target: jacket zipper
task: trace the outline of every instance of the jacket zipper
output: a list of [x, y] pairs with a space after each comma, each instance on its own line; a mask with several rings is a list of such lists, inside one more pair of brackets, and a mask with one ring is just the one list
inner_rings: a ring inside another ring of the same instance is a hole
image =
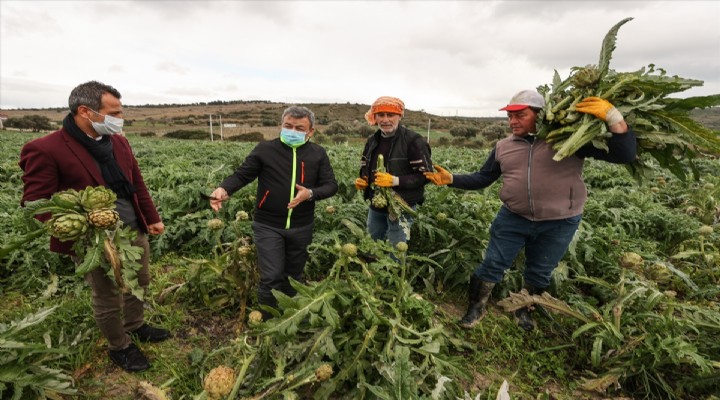
[[[295, 197], [295, 184], [297, 173], [297, 168], [296, 159], [297, 155], [296, 148], [292, 148], [293, 153], [292, 168], [292, 173], [290, 183], [290, 195], [289, 202]], [[291, 217], [293, 209], [289, 209], [288, 211], [285, 229], [290, 229]], [[302, 168], [304, 175], [304, 162]]]

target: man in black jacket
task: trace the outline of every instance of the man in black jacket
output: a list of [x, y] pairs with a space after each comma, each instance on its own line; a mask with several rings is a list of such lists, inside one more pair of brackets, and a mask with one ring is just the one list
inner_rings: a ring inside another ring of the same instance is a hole
[[[374, 194], [372, 183], [381, 187], [390, 187], [394, 191], [413, 208], [424, 201], [424, 185], [428, 182], [422, 173], [432, 171], [431, 152], [428, 143], [422, 136], [400, 125], [405, 109], [404, 103], [397, 98], [383, 96], [377, 99], [364, 116], [370, 125], [377, 125], [379, 129], [368, 138], [361, 159], [360, 177], [355, 180], [355, 185], [358, 190], [364, 190], [365, 199], [372, 199]], [[392, 245], [409, 240], [412, 218], [404, 213], [394, 220], [390, 217], [387, 207], [376, 207], [371, 201], [367, 222], [367, 229], [374, 240], [389, 240]], [[383, 155], [386, 172], [377, 172], [377, 162], [379, 154]]]
[[[260, 277], [258, 292], [258, 303], [276, 308], [277, 302], [272, 293], [273, 288], [291, 296], [295, 296], [295, 290], [290, 286], [288, 276], [300, 281], [308, 255], [307, 247], [312, 242], [315, 201], [333, 196], [339, 189], [326, 151], [320, 146], [309, 141], [314, 131], [315, 117], [312, 111], [304, 107], [292, 106], [283, 111], [280, 138], [260, 143], [254, 148], [234, 174], [227, 177], [211, 195], [210, 206], [217, 212], [223, 203], [231, 195], [257, 178], [258, 182], [253, 227]], [[267, 311], [263, 311], [264, 318], [271, 317]]]

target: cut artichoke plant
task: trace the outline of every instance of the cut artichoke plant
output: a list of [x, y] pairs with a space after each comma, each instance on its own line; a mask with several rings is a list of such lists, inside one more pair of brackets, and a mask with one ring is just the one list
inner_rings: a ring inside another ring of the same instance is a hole
[[116, 194], [103, 186], [93, 187], [88, 186], [83, 190], [78, 191], [70, 189], [56, 193], [49, 199], [42, 199], [25, 203], [25, 213], [29, 219], [40, 214], [51, 214], [50, 218], [36, 231], [26, 235], [27, 242], [45, 232], [62, 241], [73, 241], [72, 249], [78, 258], [75, 271], [77, 275], [83, 275], [101, 266], [108, 276], [124, 294], [130, 292], [139, 298], [143, 298], [143, 290], [138, 284], [137, 274], [141, 266], [139, 262], [145, 249], [131, 244], [136, 237], [136, 233], [128, 227], [124, 227], [115, 208]]

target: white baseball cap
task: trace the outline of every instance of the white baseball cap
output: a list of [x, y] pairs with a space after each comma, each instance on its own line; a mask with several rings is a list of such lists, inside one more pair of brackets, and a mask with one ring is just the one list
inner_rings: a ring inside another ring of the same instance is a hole
[[512, 97], [508, 105], [500, 109], [500, 111], [519, 111], [529, 107], [536, 108], [542, 108], [545, 106], [545, 102], [543, 96], [535, 90], [523, 90]]

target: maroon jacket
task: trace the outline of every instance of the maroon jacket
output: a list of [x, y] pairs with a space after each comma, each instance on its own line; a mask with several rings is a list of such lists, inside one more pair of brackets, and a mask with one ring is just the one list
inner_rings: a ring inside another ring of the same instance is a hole
[[[23, 171], [24, 190], [21, 205], [28, 201], [50, 198], [54, 193], [69, 189], [82, 190], [89, 186], [105, 185], [105, 181], [95, 161], [88, 151], [65, 131], [63, 129], [26, 143], [21, 150], [19, 166]], [[136, 189], [132, 202], [137, 216], [140, 229], [147, 234], [147, 226], [161, 221], [161, 220], [143, 180], [139, 167], [126, 138], [119, 135], [110, 136], [113, 146], [113, 152], [119, 166], [129, 181]], [[50, 245], [51, 251], [67, 254], [71, 253], [72, 242], [62, 242], [52, 237]], [[43, 215], [38, 218], [43, 221], [48, 219], [50, 215]]]

